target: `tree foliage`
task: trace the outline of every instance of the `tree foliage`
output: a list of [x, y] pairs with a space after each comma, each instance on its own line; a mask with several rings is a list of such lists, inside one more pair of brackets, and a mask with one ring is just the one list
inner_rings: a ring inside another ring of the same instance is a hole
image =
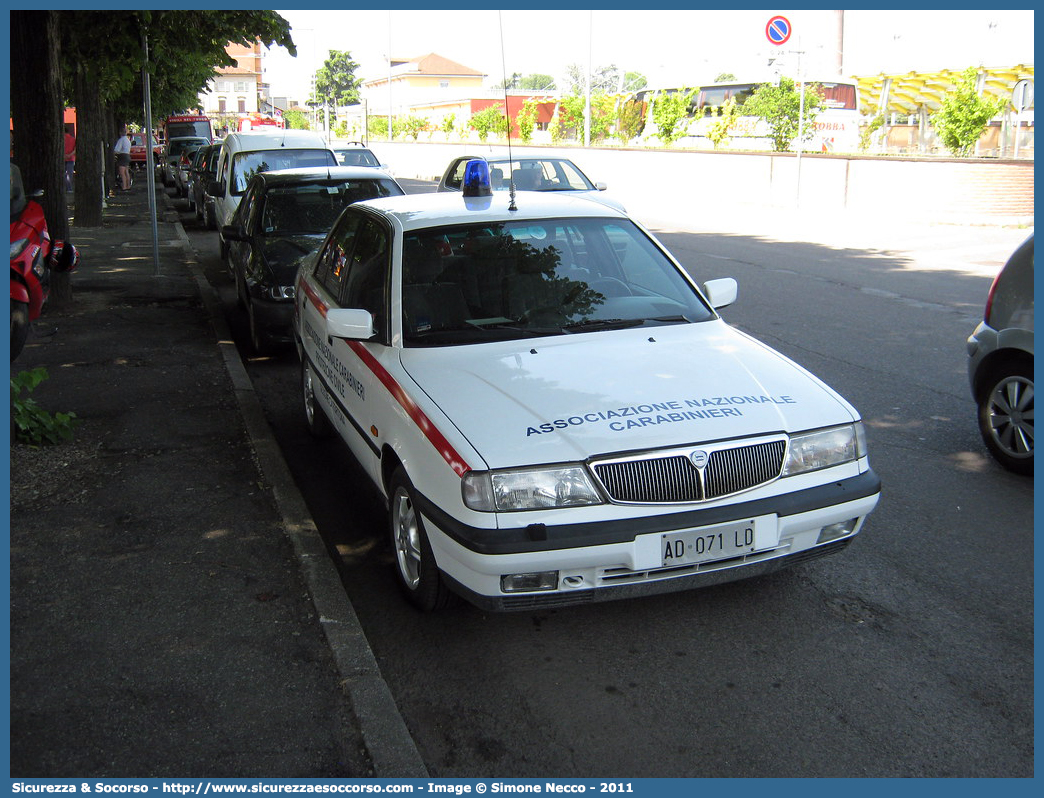
[[739, 117], [736, 98], [730, 96], [722, 106], [716, 109], [711, 108], [711, 113], [714, 117], [709, 126], [707, 136], [712, 142], [715, 149], [728, 143], [731, 138], [731, 131]]
[[[795, 139], [799, 138], [800, 100], [800, 91], [792, 78], [781, 77], [778, 85], [761, 83], [744, 105], [744, 113], [762, 117], [768, 125], [775, 152], [789, 151]], [[806, 140], [814, 133], [816, 117], [823, 106], [822, 96], [816, 84], [805, 84], [803, 124], [800, 136], [802, 141]]]
[[555, 82], [552, 76], [541, 73], [533, 73], [524, 77], [521, 77], [516, 88], [525, 90], [540, 91], [551, 91], [555, 89]]
[[296, 56], [289, 23], [276, 12], [243, 10], [222, 11], [196, 10], [131, 10], [118, 12], [81, 10], [57, 12], [61, 37], [60, 53], [65, 90], [63, 102], [77, 108], [77, 158], [75, 224], [93, 226], [101, 223], [102, 180], [111, 179], [111, 150], [122, 124], [145, 127], [142, 69], [147, 45], [152, 119], [155, 125], [165, 116], [197, 107], [199, 93], [216, 77], [216, 68], [236, 65], [225, 49], [230, 42], [247, 46], [258, 40], [265, 46], [280, 45]]
[[420, 134], [429, 130], [429, 125], [427, 119], [412, 114], [401, 119], [401, 129], [404, 135], [410, 136], [413, 141], [417, 141]]
[[931, 117], [932, 124], [946, 148], [956, 157], [965, 157], [971, 153], [992, 118], [1005, 110], [1008, 102], [1006, 97], [994, 98], [983, 97], [977, 90], [977, 74], [975, 68], [969, 67], [962, 74], [956, 85], [943, 99], [940, 110]]
[[289, 129], [297, 129], [306, 130], [310, 129], [309, 116], [302, 111], [297, 109], [292, 109], [284, 112], [283, 117], [285, 125]]
[[660, 92], [653, 98], [651, 113], [653, 121], [657, 128], [657, 136], [665, 146], [669, 146], [684, 134], [684, 128], [680, 123], [687, 117], [691, 100], [697, 89], [682, 89], [674, 92]]
[[470, 117], [470, 127], [478, 133], [480, 141], [485, 142], [490, 134], [499, 135], [507, 135], [507, 119], [504, 113], [504, 105], [500, 103], [495, 103], [474, 114]]
[[308, 105], [320, 106], [327, 104], [335, 107], [358, 104], [360, 100], [359, 88], [363, 81], [354, 74], [360, 65], [352, 59], [348, 51], [331, 50], [327, 59], [315, 75], [315, 91]]
[[[591, 77], [591, 93], [600, 92], [609, 94], [641, 90], [648, 84], [645, 76], [638, 72], [623, 72], [615, 64], [599, 67]], [[566, 67], [566, 94], [586, 94], [585, 68], [575, 63]]]
[[637, 138], [643, 130], [645, 122], [645, 103], [635, 100], [621, 101], [617, 109], [616, 129], [615, 134], [616, 138], [625, 143]]
[[534, 98], [530, 97], [525, 100], [519, 112], [516, 116], [516, 123], [519, 129], [519, 136], [524, 144], [528, 144], [531, 142], [538, 118], [539, 103]]

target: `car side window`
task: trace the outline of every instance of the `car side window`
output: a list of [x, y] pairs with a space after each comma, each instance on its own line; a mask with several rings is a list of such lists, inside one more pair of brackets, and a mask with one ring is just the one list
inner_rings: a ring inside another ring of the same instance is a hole
[[250, 205], [244, 212], [243, 220], [245, 229], [249, 233], [260, 228], [257, 218], [260, 214], [261, 210], [264, 205], [264, 199], [259, 188], [256, 186], [250, 191]]
[[567, 187], [573, 190], [588, 190], [589, 186], [585, 180], [578, 172], [575, 166], [568, 162], [562, 161], [554, 162], [554, 166], [556, 177], [555, 182], [556, 186], [560, 188]]
[[345, 214], [327, 240], [326, 245], [317, 260], [315, 279], [333, 298], [340, 298], [341, 288], [347, 273], [348, 260], [352, 253], [359, 224], [359, 217], [349, 214]]
[[237, 224], [246, 228], [249, 217], [255, 204], [255, 198], [257, 194], [256, 187], [251, 187], [236, 211], [233, 218], [233, 224]]
[[227, 173], [229, 165], [229, 159], [223, 148], [219, 154], [217, 180], [222, 183], [225, 183]]
[[373, 318], [374, 326], [380, 340], [387, 340], [386, 329], [390, 264], [389, 236], [384, 227], [374, 220], [365, 218], [359, 226], [347, 276], [342, 291], [341, 307], [369, 310]]
[[461, 189], [465, 168], [468, 162], [468, 159], [462, 159], [457, 162], [448, 179], [447, 180], [447, 186], [457, 189]]

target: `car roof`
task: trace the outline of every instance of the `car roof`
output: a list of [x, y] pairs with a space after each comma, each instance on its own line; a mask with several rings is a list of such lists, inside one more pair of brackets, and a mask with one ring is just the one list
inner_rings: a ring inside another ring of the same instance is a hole
[[173, 137], [168, 140], [170, 143], [182, 141], [202, 141], [208, 144], [210, 143], [210, 140], [205, 137], [199, 136], [183, 136], [181, 137]]
[[546, 192], [520, 191], [515, 194], [516, 210], [510, 210], [510, 197], [508, 192], [494, 192], [493, 197], [465, 197], [459, 192], [420, 193], [358, 202], [354, 206], [365, 207], [395, 221], [404, 231], [457, 224], [486, 223], [564, 218], [591, 217], [627, 219], [626, 215], [602, 203], [579, 196]]
[[341, 180], [358, 179], [371, 180], [384, 179], [395, 182], [391, 176], [384, 172], [376, 170], [371, 167], [347, 166], [331, 166], [318, 168], [297, 168], [267, 171], [257, 174], [254, 179], [259, 179], [271, 185], [288, 184], [328, 179]]
[[259, 150], [274, 147], [306, 144], [314, 148], [328, 149], [327, 144], [320, 135], [312, 131], [289, 129], [279, 129], [272, 131], [254, 130], [230, 133], [223, 142], [232, 150]]
[[520, 162], [545, 161], [560, 161], [573, 163], [569, 158], [557, 155], [543, 155], [537, 156], [533, 155], [513, 156], [504, 153], [502, 154], [478, 155], [468, 155], [460, 156], [455, 160], [483, 160], [489, 163]]

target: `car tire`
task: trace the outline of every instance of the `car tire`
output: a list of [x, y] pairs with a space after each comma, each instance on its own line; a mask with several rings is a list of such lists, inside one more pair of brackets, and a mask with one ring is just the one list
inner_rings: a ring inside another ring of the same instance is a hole
[[22, 302], [12, 299], [10, 309], [10, 327], [11, 359], [12, 363], [22, 350], [27, 339], [30, 323], [28, 305]]
[[229, 268], [232, 273], [236, 291], [236, 302], [238, 308], [249, 313], [250, 309], [250, 305], [245, 284], [245, 280], [241, 277], [240, 273], [234, 269], [229, 258]]
[[457, 597], [448, 588], [437, 566], [415, 499], [414, 489], [403, 468], [399, 467], [392, 476], [389, 493], [389, 529], [394, 558], [394, 567], [398, 584], [408, 600], [421, 611], [430, 612], [447, 608], [457, 603]]
[[246, 306], [249, 334], [252, 347], [256, 355], [263, 355], [269, 352], [271, 345], [268, 337], [262, 330], [257, 321], [253, 303], [249, 301]]
[[1028, 475], [1033, 475], [1033, 403], [1034, 383], [1032, 358], [1025, 357], [1004, 362], [992, 367], [981, 384], [982, 390], [978, 403], [978, 425], [984, 443], [994, 457], [1006, 468], [1016, 473]]
[[333, 431], [331, 423], [317, 400], [315, 393], [315, 377], [307, 360], [302, 362], [301, 378], [302, 396], [305, 424], [311, 436], [317, 439], [325, 439], [330, 437]]

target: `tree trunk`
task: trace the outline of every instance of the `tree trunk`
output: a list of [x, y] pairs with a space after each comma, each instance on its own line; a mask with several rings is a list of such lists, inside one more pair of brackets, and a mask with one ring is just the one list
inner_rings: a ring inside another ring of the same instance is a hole
[[[11, 115], [14, 128], [12, 138], [15, 162], [20, 166], [27, 194], [40, 190], [45, 193], [38, 200], [42, 206], [52, 240], [68, 240], [69, 228], [64, 183], [64, 154], [63, 97], [60, 58], [59, 22], [57, 12], [13, 10], [10, 14], [11, 63], [17, 65], [19, 79], [11, 82]], [[71, 283], [68, 274], [53, 275], [49, 304], [60, 307], [72, 300]]]
[[102, 202], [108, 190], [104, 177], [111, 147], [106, 135], [98, 77], [88, 64], [80, 63], [76, 67], [73, 86], [77, 115], [77, 165], [75, 179], [75, 211], [74, 222], [77, 227], [95, 227], [102, 225]]

